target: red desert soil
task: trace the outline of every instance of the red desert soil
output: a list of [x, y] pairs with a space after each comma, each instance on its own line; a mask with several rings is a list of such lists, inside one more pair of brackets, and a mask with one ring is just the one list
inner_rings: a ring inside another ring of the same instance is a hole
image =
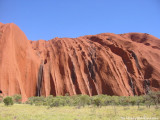
[[122, 34], [104, 33], [96, 35], [89, 35], [76, 38], [55, 38], [48, 41], [43, 40], [33, 41], [28, 40], [24, 33], [20, 29], [19, 27], [12, 23], [8, 24], [4, 24], [0, 23], [0, 89], [3, 93], [4, 96], [18, 94], [22, 94], [23, 100], [24, 102], [29, 97], [39, 95], [47, 96], [50, 95], [65, 95], [67, 92], [69, 95], [82, 94], [94, 95], [103, 94], [125, 96], [129, 96], [146, 94], [149, 90], [158, 91], [160, 90], [160, 39], [146, 33], [130, 33]]

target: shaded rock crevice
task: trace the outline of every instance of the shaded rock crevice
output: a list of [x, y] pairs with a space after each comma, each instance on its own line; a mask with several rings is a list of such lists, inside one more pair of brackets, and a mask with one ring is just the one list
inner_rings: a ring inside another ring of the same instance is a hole
[[36, 92], [36, 96], [41, 96], [41, 90], [43, 77], [43, 62], [40, 66], [38, 74], [38, 78]]
[[89, 73], [92, 79], [93, 79], [96, 83], [95, 78], [94, 65], [91, 61], [89, 61], [88, 59], [88, 67]]
[[129, 73], [134, 74], [134, 70], [135, 71], [133, 66], [132, 63], [131, 59], [128, 53], [126, 52], [128, 51], [126, 51], [121, 48], [117, 47], [113, 45], [109, 45], [109, 49], [110, 48], [112, 52], [121, 57], [125, 65], [126, 66]]
[[151, 84], [149, 79], [145, 79], [143, 83], [144, 85], [145, 94], [148, 94], [150, 90], [150, 86]]
[[136, 56], [135, 52], [131, 51], [128, 52], [131, 52], [132, 57], [134, 58], [136, 65], [139, 71], [141, 69], [139, 63], [137, 55]]
[[50, 74], [50, 95], [56, 96], [56, 90], [54, 81], [51, 73]]
[[77, 77], [75, 72], [75, 68], [73, 63], [70, 57], [68, 58], [68, 62], [70, 73], [71, 78], [73, 85], [74, 83], [76, 94], [81, 94], [81, 92], [79, 88], [79, 83], [78, 85]]
[[142, 62], [144, 66], [144, 79], [150, 79], [152, 76], [154, 70], [151, 64], [150, 65], [146, 59], [143, 59]]
[[129, 81], [129, 84], [131, 88], [133, 95], [136, 95], [135, 91], [135, 87], [132, 77], [128, 74], [130, 73], [127, 73]]
[[[89, 70], [87, 66], [87, 63], [84, 63], [84, 72], [87, 76], [87, 78], [89, 83], [89, 87], [91, 92], [91, 95], [97, 95], [98, 94], [96, 88], [95, 83], [91, 77]], [[84, 58], [83, 59], [85, 62]]]

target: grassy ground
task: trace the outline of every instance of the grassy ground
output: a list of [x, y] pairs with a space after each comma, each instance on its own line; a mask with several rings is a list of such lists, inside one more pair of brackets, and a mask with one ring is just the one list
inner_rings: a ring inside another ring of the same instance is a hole
[[121, 120], [126, 119], [124, 120], [130, 119], [143, 117], [143, 119], [146, 118], [146, 119], [150, 118], [154, 120], [160, 120], [160, 109], [155, 109], [155, 107], [153, 106], [149, 109], [144, 106], [140, 106], [139, 110], [137, 106], [126, 106], [128, 107], [118, 106], [114, 107], [112, 106], [108, 106], [99, 108], [90, 106], [82, 107], [79, 109], [76, 107], [71, 107], [67, 106], [63, 107], [57, 107], [49, 108], [45, 106], [35, 106], [24, 104], [15, 104], [12, 106], [4, 106], [4, 104], [0, 103], [0, 120]]

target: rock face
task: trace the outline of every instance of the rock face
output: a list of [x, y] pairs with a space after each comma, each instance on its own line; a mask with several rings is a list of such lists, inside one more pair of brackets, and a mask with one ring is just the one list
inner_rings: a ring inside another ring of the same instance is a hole
[[14, 24], [4, 24], [0, 23], [0, 89], [6, 97], [6, 95], [22, 94], [23, 101], [32, 96], [65, 95], [67, 92], [69, 95], [82, 94], [94, 95], [101, 94], [129, 96], [146, 94], [149, 90], [160, 91], [160, 39], [145, 33], [134, 33], [120, 34], [106, 33], [95, 35], [91, 35], [75, 38], [55, 38], [48, 41], [43, 40], [35, 41], [29, 41], [23, 32]]

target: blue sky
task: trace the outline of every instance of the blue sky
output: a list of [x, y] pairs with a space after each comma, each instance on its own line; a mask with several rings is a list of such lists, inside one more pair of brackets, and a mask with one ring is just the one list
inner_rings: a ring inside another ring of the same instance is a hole
[[26, 35], [29, 40], [36, 40], [43, 39], [47, 40], [51, 39], [55, 37], [77, 37], [85, 35], [91, 35], [108, 32], [112, 33], [121, 34], [119, 33], [137, 32], [148, 33], [160, 38], [160, 0], [0, 0], [0, 22], [5, 23], [13, 23], [17, 24]]

